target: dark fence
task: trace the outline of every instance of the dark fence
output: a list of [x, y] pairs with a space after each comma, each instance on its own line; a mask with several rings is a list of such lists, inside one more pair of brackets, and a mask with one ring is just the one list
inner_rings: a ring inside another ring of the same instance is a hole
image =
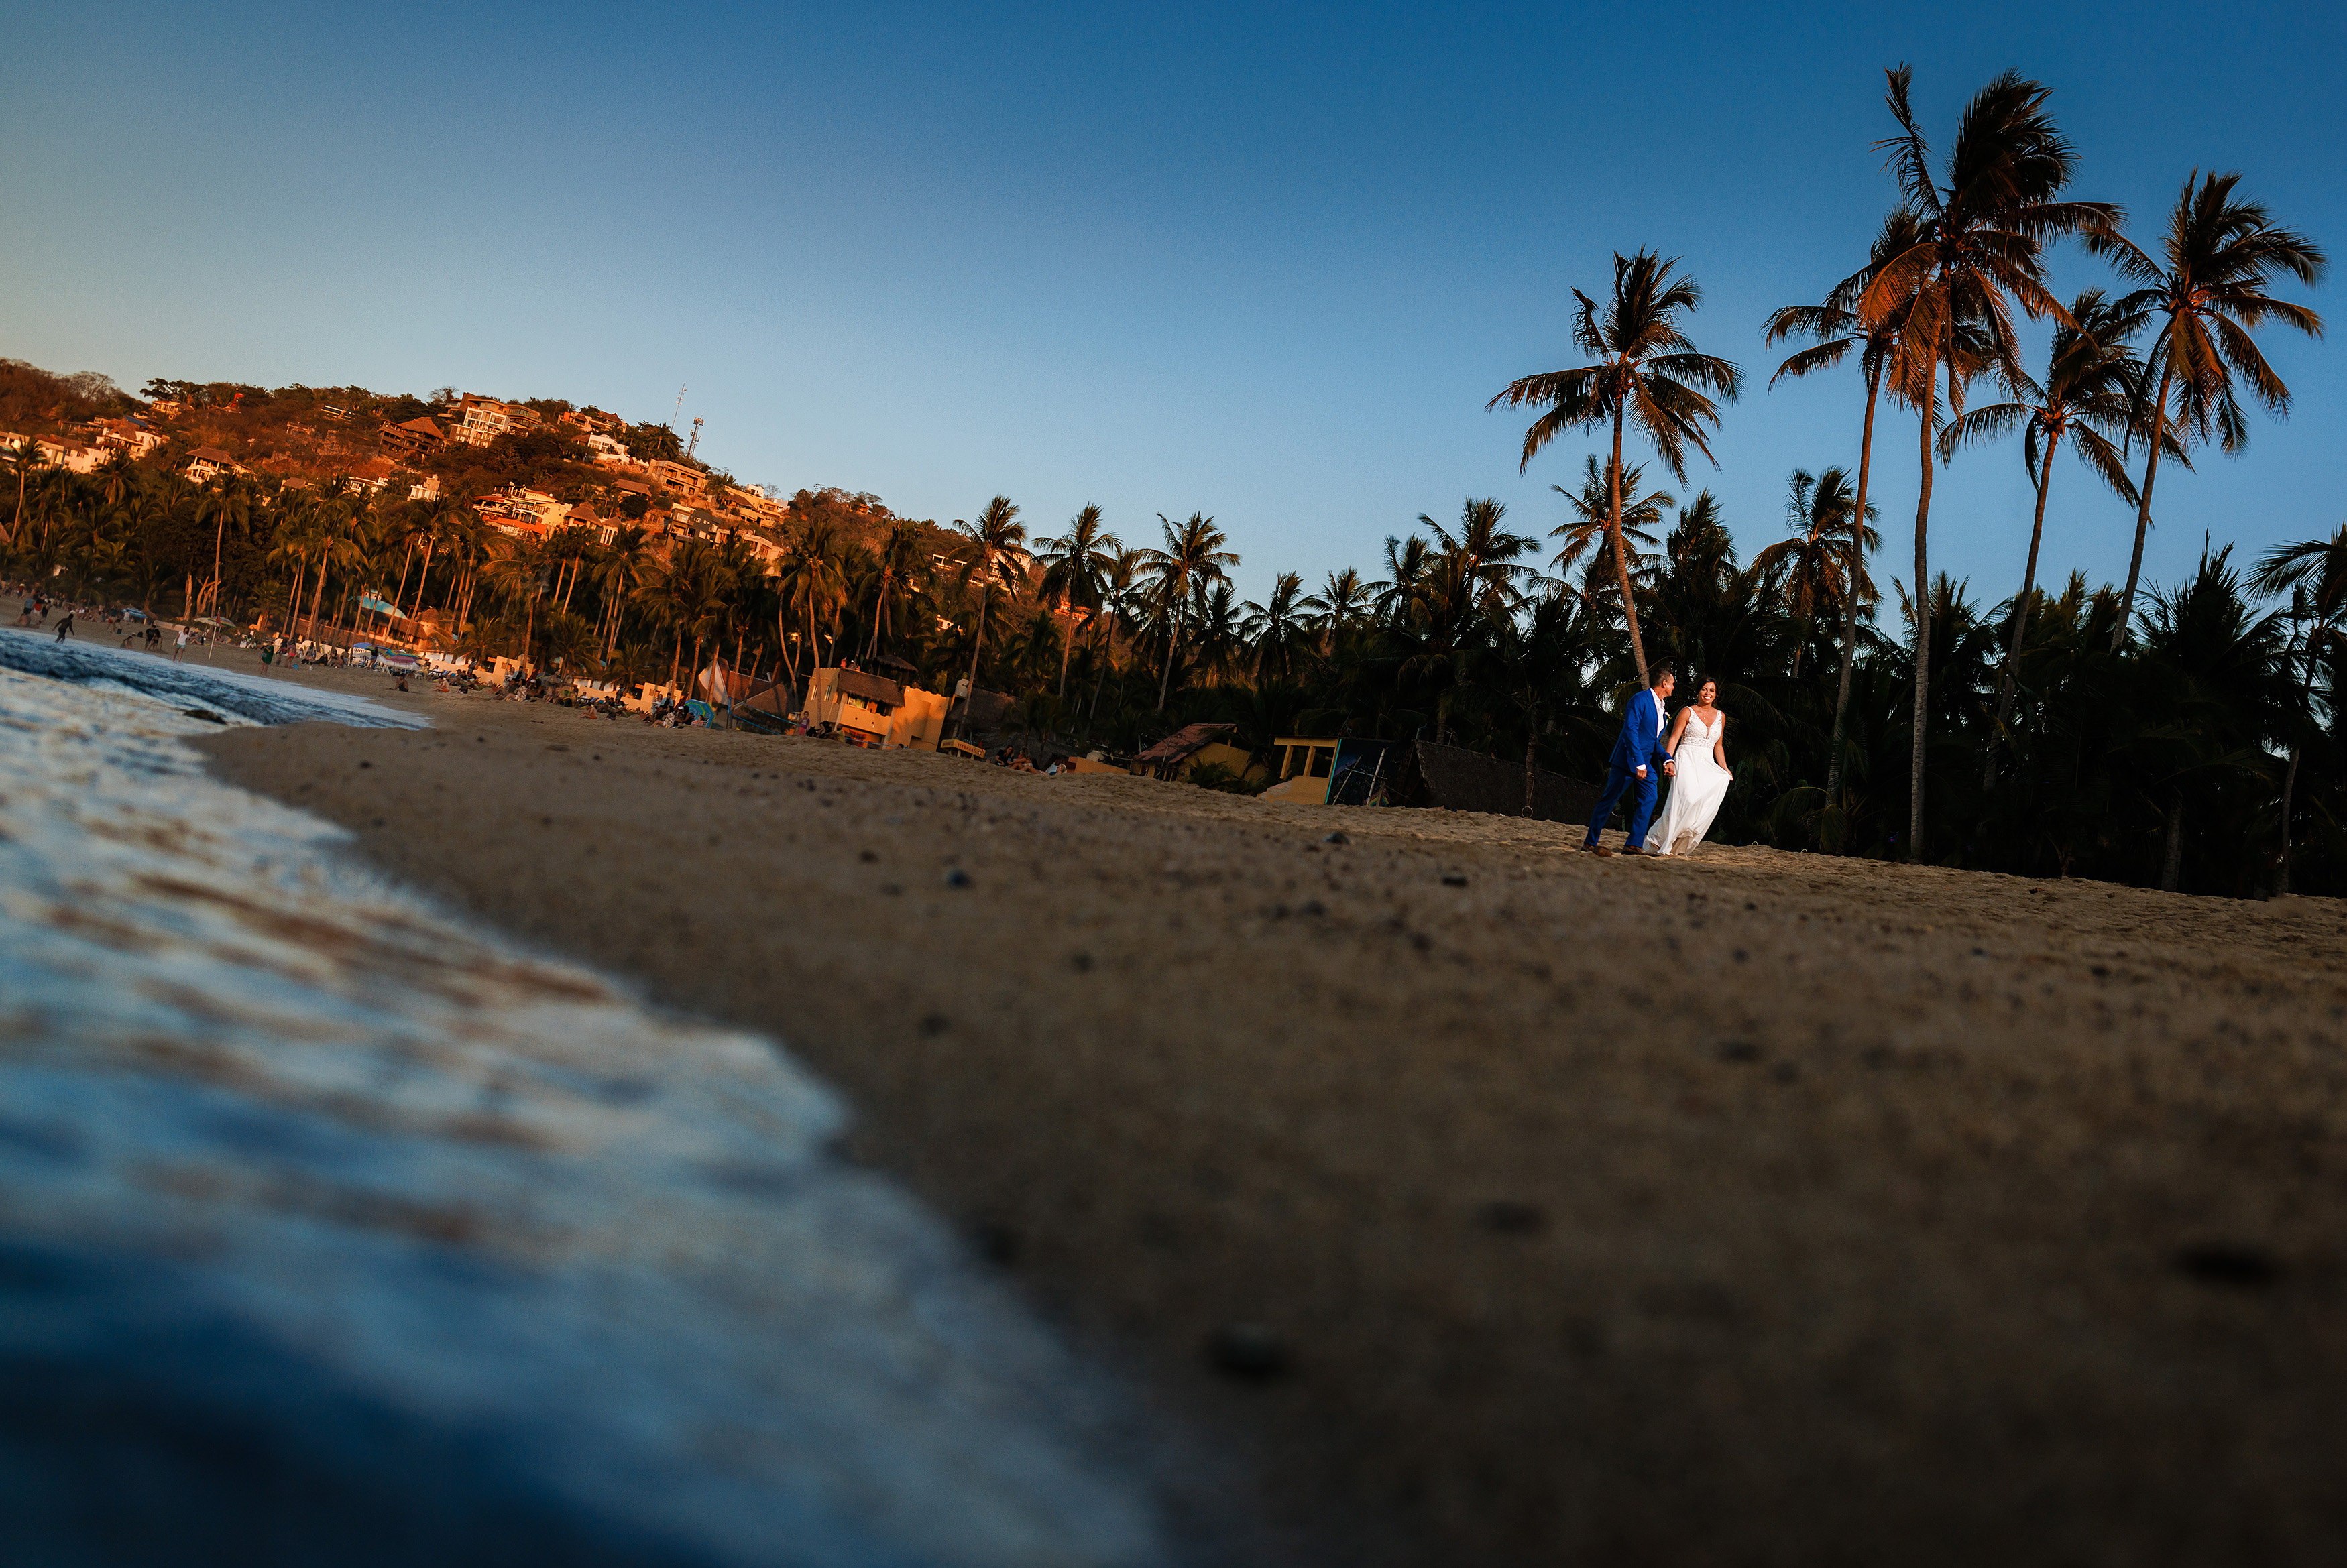
[[[1394, 805], [1482, 812], [1511, 816], [1524, 815], [1527, 774], [1522, 762], [1420, 740], [1401, 748], [1392, 769], [1391, 800]], [[1594, 810], [1601, 792], [1598, 786], [1535, 768], [1531, 816], [1541, 820], [1585, 823]]]

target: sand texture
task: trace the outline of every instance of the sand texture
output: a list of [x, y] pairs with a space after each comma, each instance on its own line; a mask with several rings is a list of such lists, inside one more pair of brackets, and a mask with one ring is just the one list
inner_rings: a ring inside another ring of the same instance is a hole
[[1087, 1349], [1124, 1365], [1245, 1460], [1298, 1561], [1454, 1563], [2321, 1563], [2347, 1553], [2347, 909], [2332, 900], [2244, 903], [1709, 846], [1687, 862], [1596, 860], [1555, 825], [1437, 812], [1279, 806], [1126, 778], [1030, 779], [943, 757], [594, 720], [545, 706], [417, 696], [439, 729], [412, 735], [314, 725], [225, 733], [205, 741], [222, 776], [350, 827], [356, 854], [531, 941], [641, 980], [658, 1001], [778, 1034], [856, 1107], [849, 1149], [934, 1202]]

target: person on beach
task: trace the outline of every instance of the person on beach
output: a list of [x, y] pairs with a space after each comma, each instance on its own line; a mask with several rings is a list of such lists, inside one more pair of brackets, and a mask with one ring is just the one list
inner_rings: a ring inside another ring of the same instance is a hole
[[175, 650], [172, 662], [176, 664], [182, 662], [190, 640], [189, 630], [184, 626], [177, 628]]
[[1673, 725], [1669, 748], [1675, 766], [1674, 780], [1662, 818], [1645, 839], [1645, 850], [1657, 856], [1686, 855], [1703, 840], [1734, 776], [1726, 760], [1724, 748], [1725, 715], [1717, 708], [1717, 683], [1706, 677], [1699, 682], [1696, 701], [1680, 710]]
[[1652, 671], [1650, 687], [1633, 697], [1627, 707], [1622, 728], [1610, 758], [1607, 782], [1590, 824], [1582, 850], [1607, 858], [1615, 852], [1600, 846], [1600, 833], [1626, 790], [1635, 790], [1624, 853], [1634, 856], [1645, 853], [1640, 847], [1654, 809], [1660, 777], [1675, 774], [1676, 766], [1664, 745], [1665, 703], [1675, 685], [1675, 675], [1669, 665], [1659, 665]]
[[75, 616], [69, 609], [57, 626], [55, 640], [58, 642], [65, 640], [73, 633]]

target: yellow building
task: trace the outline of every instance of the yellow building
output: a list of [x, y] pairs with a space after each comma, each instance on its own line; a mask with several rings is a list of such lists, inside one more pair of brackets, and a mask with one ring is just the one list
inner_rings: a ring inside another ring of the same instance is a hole
[[1252, 769], [1260, 771], [1249, 751], [1228, 743], [1226, 738], [1235, 733], [1235, 726], [1226, 723], [1201, 723], [1186, 727], [1136, 755], [1130, 770], [1136, 775], [1152, 776], [1168, 781], [1180, 780], [1198, 767], [1219, 763], [1235, 775], [1245, 779]]
[[948, 701], [943, 695], [922, 690], [861, 670], [825, 667], [814, 671], [805, 708], [809, 724], [833, 723], [850, 744], [875, 748], [936, 748], [943, 735]]
[[1391, 742], [1355, 738], [1276, 738], [1271, 748], [1271, 768], [1277, 781], [1262, 792], [1261, 799], [1307, 803], [1368, 804], [1382, 797], [1389, 782]]

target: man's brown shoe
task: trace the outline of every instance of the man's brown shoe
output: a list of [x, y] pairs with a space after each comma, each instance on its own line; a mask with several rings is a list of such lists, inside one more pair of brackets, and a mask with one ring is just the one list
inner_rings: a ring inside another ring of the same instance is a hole
[[1592, 853], [1601, 858], [1612, 858], [1616, 852], [1595, 843], [1584, 843], [1581, 848], [1583, 851]]

